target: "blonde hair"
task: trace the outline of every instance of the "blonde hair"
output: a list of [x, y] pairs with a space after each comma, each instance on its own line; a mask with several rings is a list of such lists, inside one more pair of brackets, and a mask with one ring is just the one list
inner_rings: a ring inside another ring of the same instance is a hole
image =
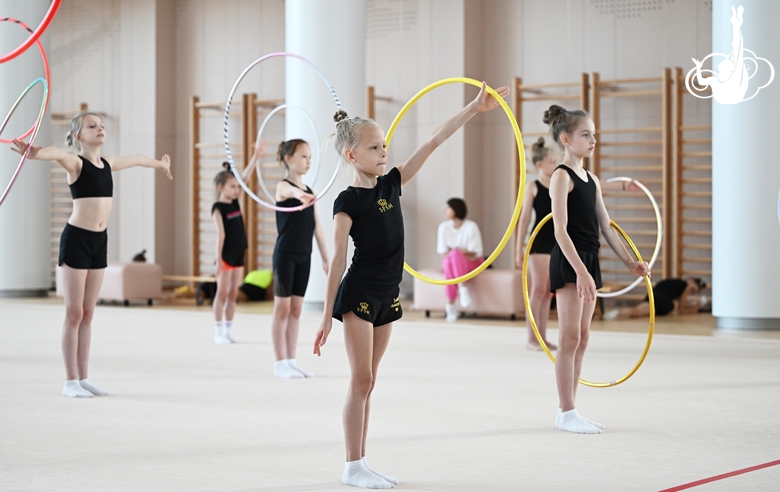
[[345, 149], [353, 149], [360, 139], [361, 132], [363, 127], [369, 124], [377, 125], [374, 120], [357, 117], [350, 118], [344, 110], [338, 110], [333, 117], [336, 124], [336, 138], [335, 147], [341, 159], [345, 161], [344, 154]]
[[102, 122], [102, 118], [98, 113], [87, 111], [82, 111], [71, 119], [70, 128], [65, 140], [67, 146], [76, 148], [77, 151], [81, 151], [80, 145], [76, 137], [77, 137], [82, 128], [83, 122], [83, 118], [88, 115], [92, 115], [98, 117]]

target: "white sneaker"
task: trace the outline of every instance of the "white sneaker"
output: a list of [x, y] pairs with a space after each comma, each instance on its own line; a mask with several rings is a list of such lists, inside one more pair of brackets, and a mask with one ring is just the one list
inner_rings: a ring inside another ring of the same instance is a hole
[[616, 308], [605, 313], [602, 317], [603, 320], [615, 320], [618, 318], [619, 312]]
[[453, 303], [446, 303], [445, 306], [446, 321], [451, 322], [457, 321], [458, 317], [457, 306]]
[[458, 292], [459, 302], [462, 307], [466, 307], [471, 304], [471, 299], [468, 287], [462, 284], [458, 285]]

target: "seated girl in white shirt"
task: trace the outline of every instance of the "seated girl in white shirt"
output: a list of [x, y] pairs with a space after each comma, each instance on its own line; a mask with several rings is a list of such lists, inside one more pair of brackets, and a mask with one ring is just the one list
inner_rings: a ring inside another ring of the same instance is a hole
[[[447, 220], [439, 225], [438, 231], [437, 252], [444, 255], [443, 264], [444, 273], [447, 279], [459, 277], [475, 269], [484, 261], [481, 234], [478, 226], [475, 222], [466, 219], [467, 211], [466, 203], [461, 198], [451, 198], [447, 203], [446, 214]], [[462, 307], [468, 306], [471, 300], [467, 286], [463, 284], [446, 286], [446, 293], [448, 301], [445, 307], [447, 321], [455, 321], [457, 317], [457, 309], [454, 303], [457, 296]]]

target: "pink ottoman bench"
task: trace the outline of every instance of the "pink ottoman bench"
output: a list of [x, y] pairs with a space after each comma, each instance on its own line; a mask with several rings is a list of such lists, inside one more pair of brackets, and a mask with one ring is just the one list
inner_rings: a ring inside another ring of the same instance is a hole
[[[127, 306], [130, 300], [146, 300], [148, 305], [152, 305], [153, 299], [162, 299], [162, 269], [160, 265], [137, 262], [132, 263], [109, 263], [106, 269], [103, 281], [98, 298], [102, 300], [114, 300], [121, 301]], [[62, 284], [62, 268], [56, 267], [56, 292], [58, 297], [63, 297]]]
[[[519, 317], [524, 317], [524, 303], [522, 291], [522, 272], [518, 270], [487, 269], [468, 282], [470, 295], [472, 299], [471, 303], [465, 310], [455, 301], [459, 312], [467, 312], [487, 315], [508, 316], [513, 320]], [[412, 310], [426, 311], [426, 317], [430, 316], [431, 311], [444, 311], [444, 306], [447, 301], [444, 286], [430, 284], [415, 278], [413, 286], [414, 292]], [[442, 270], [424, 269], [420, 273], [433, 279], [444, 279], [444, 274]]]

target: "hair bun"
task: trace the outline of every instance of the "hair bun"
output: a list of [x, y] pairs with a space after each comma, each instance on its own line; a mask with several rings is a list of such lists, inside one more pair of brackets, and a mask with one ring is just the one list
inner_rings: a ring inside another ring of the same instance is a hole
[[543, 121], [544, 123], [549, 125], [553, 123], [556, 119], [567, 112], [566, 109], [558, 105], [551, 105], [548, 110], [545, 111]]
[[536, 143], [537, 146], [541, 148], [545, 147], [545, 138], [543, 137], [539, 137]]
[[335, 114], [333, 118], [336, 123], [338, 123], [345, 119], [349, 117], [346, 111], [342, 110], [338, 110]]
[[224, 161], [222, 164], [223, 168], [227, 171], [231, 171], [230, 161]]

